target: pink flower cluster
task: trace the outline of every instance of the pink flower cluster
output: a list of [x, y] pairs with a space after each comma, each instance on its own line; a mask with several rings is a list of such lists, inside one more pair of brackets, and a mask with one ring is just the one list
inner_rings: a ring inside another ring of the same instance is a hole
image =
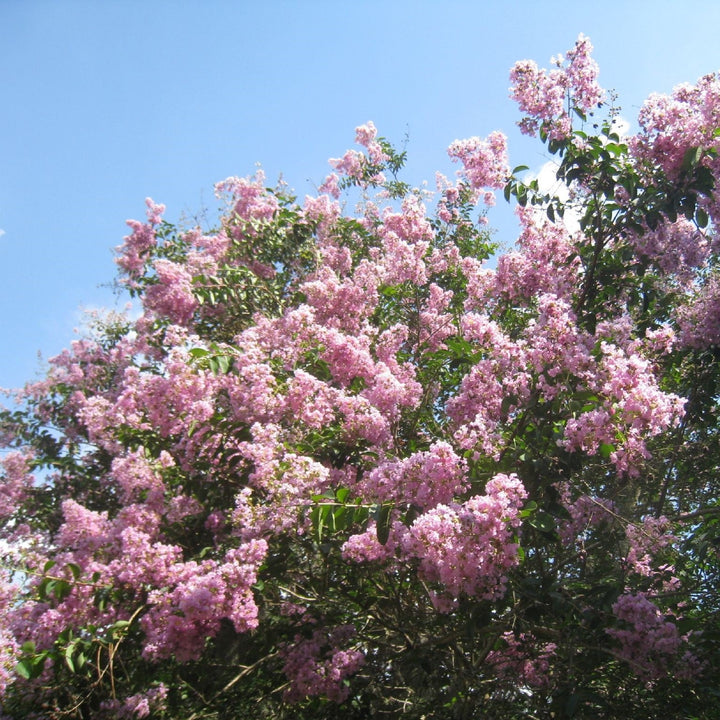
[[[265, 540], [254, 540], [223, 552], [220, 560], [183, 561], [180, 547], [159, 541], [159, 515], [143, 505], [127, 505], [111, 520], [106, 514], [90, 510], [68, 497], [63, 503], [64, 522], [54, 541], [63, 549], [54, 555], [60, 569], [64, 563], [73, 563], [85, 577], [98, 574], [97, 585], [85, 581], [74, 585], [68, 598], [56, 603], [26, 603], [8, 612], [10, 626], [25, 637], [33, 640], [40, 649], [52, 646], [54, 639], [65, 627], [93, 623], [98, 626], [127, 618], [128, 613], [120, 606], [112, 606], [101, 612], [93, 602], [93, 593], [101, 587], [120, 587], [138, 604], [148, 606], [140, 621], [144, 631], [143, 652], [149, 658], [175, 657], [182, 661], [197, 657], [204, 647], [206, 639], [217, 634], [222, 618], [230, 620], [238, 632], [245, 632], [257, 625], [257, 610], [252, 587], [257, 580], [257, 571], [267, 552]], [[43, 573], [38, 571], [29, 581], [29, 585], [37, 586]]]
[[189, 323], [198, 304], [192, 290], [193, 286], [192, 276], [186, 267], [178, 263], [163, 259], [158, 259], [153, 263], [157, 282], [148, 288], [144, 297], [144, 305], [146, 309], [155, 313], [160, 316], [168, 317], [172, 322], [184, 325]]
[[679, 308], [677, 317], [679, 328], [679, 342], [686, 347], [704, 349], [720, 345], [720, 276], [715, 273], [689, 297], [687, 303]]
[[555, 643], [541, 643], [529, 633], [522, 633], [517, 636], [512, 632], [506, 632], [501, 636], [504, 647], [490, 651], [485, 661], [501, 679], [512, 682], [513, 687], [524, 685], [540, 689], [549, 687], [553, 679], [550, 673], [551, 660], [556, 648]]
[[377, 138], [377, 130], [373, 122], [369, 122], [356, 128], [356, 143], [364, 147], [368, 150], [368, 155], [371, 163], [376, 164], [381, 164], [389, 159]]
[[569, 299], [576, 285], [580, 270], [579, 258], [575, 255], [574, 240], [563, 225], [552, 223], [544, 216], [539, 216], [536, 209], [518, 207], [516, 213], [520, 221], [522, 230], [517, 243], [517, 250], [502, 254], [498, 259], [493, 285], [485, 292], [493, 297], [504, 296], [515, 302], [526, 302], [536, 294], [546, 293]]
[[403, 459], [394, 459], [379, 463], [355, 486], [354, 491], [367, 500], [381, 502], [392, 500], [401, 505], [413, 505], [423, 510], [427, 510], [439, 504], [452, 502], [453, 498], [463, 492], [468, 486], [465, 461], [457, 455], [449, 444], [445, 442], [433, 443], [429, 450], [415, 453]]
[[563, 139], [569, 136], [572, 128], [570, 112], [575, 108], [585, 113], [599, 104], [604, 96], [604, 92], [597, 83], [598, 67], [595, 61], [591, 58], [592, 46], [587, 37], [580, 35], [573, 49], [568, 51], [566, 61], [561, 57], [555, 60], [556, 67], [553, 71], [541, 70], [533, 61], [527, 60], [516, 63], [511, 72], [511, 95], [526, 116], [519, 124], [522, 132], [534, 136], [541, 127], [553, 139]]
[[[371, 121], [356, 128], [356, 142], [367, 149], [367, 156], [363, 153], [351, 149], [346, 151], [343, 157], [330, 159], [330, 164], [339, 174], [363, 183], [363, 177], [368, 165], [380, 166], [389, 159], [377, 138], [377, 130]], [[326, 181], [322, 190], [336, 197], [336, 182], [330, 176]], [[379, 171], [370, 179], [374, 182], [381, 183], [384, 179], [383, 174]]]
[[19, 658], [20, 646], [10, 629], [12, 610], [19, 593], [19, 588], [11, 581], [9, 572], [0, 567], [0, 708], [7, 687], [13, 680], [15, 666]]
[[133, 282], [138, 278], [147, 258], [148, 252], [156, 246], [155, 228], [160, 222], [166, 206], [156, 204], [148, 197], [146, 201], [148, 222], [144, 224], [134, 220], [126, 221], [132, 230], [132, 234], [124, 238], [124, 243], [117, 248], [118, 255], [116, 262], [123, 272], [127, 275], [129, 285], [133, 288]]
[[239, 454], [252, 464], [253, 470], [249, 477], [249, 487], [244, 488], [235, 496], [235, 508], [231, 516], [236, 533], [244, 538], [273, 535], [296, 531], [300, 509], [308, 503], [308, 498], [327, 489], [330, 482], [330, 471], [326, 466], [309, 457], [286, 451], [282, 441], [285, 436], [277, 426], [254, 424], [253, 429], [253, 442], [242, 442], [238, 447]]
[[507, 572], [518, 564], [518, 548], [513, 536], [520, 524], [519, 510], [527, 494], [520, 480], [514, 475], [499, 474], [486, 484], [485, 495], [475, 495], [462, 504], [439, 504], [418, 517], [402, 539], [402, 551], [405, 555], [419, 559], [419, 574], [425, 581], [441, 584], [441, 596], [454, 600], [463, 595], [491, 600], [502, 596], [506, 590]]
[[118, 699], [108, 700], [101, 703], [99, 717], [119, 720], [130, 720], [150, 717], [152, 713], [161, 713], [165, 708], [168, 689], [165, 684], [161, 683], [157, 686], [143, 693], [139, 693], [129, 696], [122, 700]]
[[[720, 77], [714, 74], [705, 76], [694, 85], [684, 84], [675, 88], [671, 95], [652, 94], [645, 102], [638, 116], [641, 132], [631, 140], [631, 148], [637, 157], [660, 167], [673, 179], [680, 173], [686, 152], [691, 148], [718, 149], [718, 140], [713, 133], [720, 124]], [[717, 160], [709, 163], [713, 171], [717, 170]]]
[[[649, 577], [654, 575], [656, 571], [653, 567], [653, 562], [658, 554], [677, 540], [676, 536], [670, 531], [671, 525], [670, 521], [664, 516], [657, 518], [650, 516], [645, 516], [639, 524], [628, 524], [626, 528], [626, 537], [629, 547], [625, 563], [631, 571], [640, 575]], [[663, 573], [673, 568], [663, 565], [659, 570]]]
[[285, 699], [292, 702], [306, 697], [323, 696], [336, 703], [342, 703], [347, 697], [350, 691], [343, 681], [348, 677], [354, 674], [364, 665], [365, 657], [359, 649], [348, 649], [349, 642], [355, 634], [355, 627], [348, 625], [335, 628], [329, 632], [321, 628], [316, 629], [310, 638], [304, 638], [298, 634], [293, 644], [286, 647], [283, 654], [285, 658], [284, 671], [290, 682], [289, 688], [285, 690]]
[[230, 221], [237, 239], [242, 240], [248, 235], [256, 234], [258, 224], [269, 222], [278, 210], [280, 204], [274, 194], [267, 191], [265, 187], [265, 173], [259, 169], [253, 178], [230, 177], [215, 186], [216, 196], [221, 197], [226, 196], [231, 209]]
[[156, 588], [148, 594], [149, 611], [142, 617], [142, 626], [145, 633], [144, 655], [150, 658], [176, 657], [181, 662], [197, 658], [204, 647], [207, 638], [215, 636], [219, 630], [221, 619], [226, 618], [231, 621], [236, 631], [240, 634], [258, 626], [258, 609], [255, 603], [252, 587], [257, 581], [257, 571], [267, 552], [267, 543], [263, 540], [254, 540], [226, 553], [223, 563], [208, 560], [198, 563], [191, 561], [183, 563], [176, 558], [160, 585], [155, 577]]
[[[2, 481], [0, 485], [0, 522], [5, 523], [16, 511], [26, 497], [29, 491], [35, 483], [35, 479], [31, 472], [31, 467], [33, 455], [29, 450], [7, 452], [0, 460], [0, 468], [2, 472]], [[5, 533], [0, 530], [0, 538]]]
[[628, 663], [635, 674], [645, 680], [656, 680], [672, 672], [676, 675], [688, 679], [697, 674], [700, 669], [697, 659], [687, 651], [679, 662], [683, 640], [675, 623], [664, 617], [656, 605], [651, 602], [644, 593], [621, 595], [613, 606], [613, 613], [619, 622], [619, 627], [606, 629], [607, 634], [619, 642], [619, 656]]
[[639, 473], [639, 461], [649, 456], [645, 440], [678, 424], [684, 412], [684, 400], [678, 396], [660, 391], [650, 363], [637, 354], [628, 354], [621, 348], [606, 342], [600, 344], [602, 353], [591, 388], [596, 391], [601, 403], [567, 420], [562, 443], [568, 450], [581, 450], [594, 455], [604, 444], [613, 447], [610, 457], [619, 472], [635, 476]]
[[561, 539], [565, 545], [574, 548], [576, 544], [582, 545], [586, 539], [589, 531], [600, 526], [606, 525], [613, 520], [614, 504], [611, 500], [601, 499], [583, 494], [573, 500], [570, 495], [570, 487], [568, 483], [557, 483], [556, 487], [560, 493], [560, 500], [571, 516], [559, 524], [558, 531]]
[[405, 526], [399, 520], [393, 523], [388, 541], [382, 545], [378, 539], [377, 527], [375, 521], [371, 521], [364, 532], [351, 535], [343, 545], [341, 549], [343, 558], [347, 561], [351, 561], [359, 563], [369, 563], [374, 562], [384, 564], [392, 561], [398, 547], [397, 538], [402, 538], [406, 532]]
[[630, 242], [640, 256], [652, 260], [667, 278], [668, 277], [682, 289], [690, 286], [699, 268], [703, 267], [711, 251], [710, 243], [704, 233], [693, 223], [680, 217], [675, 223], [661, 223], [654, 231], [647, 228], [643, 234], [635, 234], [630, 237]]
[[[454, 141], [448, 149], [448, 154], [452, 159], [461, 161], [463, 168], [463, 173], [472, 188], [479, 190], [488, 188], [497, 189], [502, 188], [510, 175], [507, 152], [507, 141], [505, 135], [499, 132], [492, 132], [485, 141], [478, 137]], [[493, 196], [491, 192], [485, 196], [486, 204], [493, 204]]]

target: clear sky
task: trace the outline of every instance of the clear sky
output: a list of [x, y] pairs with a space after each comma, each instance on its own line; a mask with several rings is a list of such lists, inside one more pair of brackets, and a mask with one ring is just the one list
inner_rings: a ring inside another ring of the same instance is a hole
[[[212, 185], [230, 175], [250, 175], [259, 161], [273, 185], [279, 174], [300, 194], [311, 193], [328, 171], [327, 158], [340, 156], [353, 143], [355, 126], [372, 119], [382, 135], [399, 144], [408, 133], [409, 181], [433, 180], [435, 171], [453, 172], [445, 151], [453, 140], [503, 129], [510, 137], [511, 164], [543, 165], [541, 147], [519, 136], [513, 125], [518, 118], [508, 94], [508, 72], [515, 60], [531, 58], [546, 68], [552, 56], [571, 48], [580, 32], [590, 36], [601, 69], [600, 84], [617, 91], [624, 116], [631, 121], [649, 92], [669, 92], [677, 84], [720, 69], [720, 2], [641, 0], [503, 0], [263, 0], [0, 0], [0, 315], [0, 387], [15, 387], [36, 376], [41, 367], [38, 356], [51, 357], [72, 341], [83, 307], [122, 306], [108, 287], [115, 275], [112, 249], [122, 242], [128, 218], [144, 219], [144, 197], [166, 204], [170, 221], [216, 207]], [[502, 236], [513, 234], [499, 207], [489, 217]]]

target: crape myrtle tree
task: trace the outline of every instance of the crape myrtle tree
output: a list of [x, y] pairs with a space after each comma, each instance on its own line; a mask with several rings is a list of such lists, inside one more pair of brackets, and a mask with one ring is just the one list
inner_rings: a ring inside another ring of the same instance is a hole
[[[433, 197], [400, 179], [404, 158], [369, 123], [356, 129], [358, 148], [331, 162], [333, 171], [314, 195], [299, 201], [284, 186], [268, 189], [260, 172], [250, 179], [229, 178], [216, 187], [225, 207], [213, 229], [180, 229], [163, 220], [164, 207], [147, 200], [147, 222], [132, 222], [117, 259], [122, 281], [143, 311], [136, 321], [110, 315], [50, 363], [47, 377], [20, 390], [17, 408], [2, 414], [0, 701], [6, 718], [423, 718], [718, 717], [720, 509], [718, 502], [720, 359], [719, 203], [713, 190], [720, 170], [720, 77], [712, 75], [645, 102], [633, 137], [618, 136], [615, 111], [598, 85], [589, 41], [583, 37], [547, 71], [526, 60], [513, 67], [511, 92], [523, 115], [521, 126], [556, 159], [558, 192], [548, 192], [520, 168], [510, 171], [503, 134], [454, 142], [448, 152], [459, 168], [456, 179], [440, 177]], [[521, 234], [512, 250], [500, 255], [482, 219], [497, 190], [516, 205]]]

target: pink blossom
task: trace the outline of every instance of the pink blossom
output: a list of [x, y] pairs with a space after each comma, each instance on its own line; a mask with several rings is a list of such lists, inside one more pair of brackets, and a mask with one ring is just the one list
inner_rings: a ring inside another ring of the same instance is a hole
[[682, 664], [677, 662], [683, 642], [675, 623], [664, 617], [656, 605], [651, 602], [643, 593], [621, 595], [613, 606], [613, 613], [619, 622], [618, 627], [606, 629], [607, 634], [617, 640], [620, 646], [619, 653], [638, 677], [647, 680], [659, 679], [671, 672], [679, 673], [687, 678], [699, 669], [698, 661], [688, 652]]
[[720, 345], [720, 276], [713, 274], [702, 286], [698, 287], [694, 294], [685, 305], [681, 305], [678, 311], [679, 337], [679, 342], [686, 347], [702, 349]]
[[351, 535], [342, 546], [342, 555], [345, 560], [359, 563], [368, 562], [386, 562], [394, 556], [397, 545], [395, 537], [403, 534], [400, 526], [394, 528], [390, 535], [388, 540], [384, 545], [379, 542], [377, 535], [377, 528], [374, 521], [369, 523], [367, 528], [364, 532]]
[[4, 569], [0, 569], [0, 708], [7, 688], [14, 680], [14, 670], [20, 655], [20, 647], [10, 627], [12, 621], [10, 616], [15, 605], [20, 588], [10, 581], [10, 574]]
[[363, 666], [365, 659], [363, 653], [356, 649], [343, 649], [356, 632], [352, 626], [345, 625], [328, 632], [321, 629], [314, 630], [310, 639], [297, 635], [293, 644], [287, 646], [284, 651], [285, 662], [284, 671], [290, 681], [290, 686], [285, 692], [285, 700], [296, 701], [306, 697], [323, 696], [336, 703], [341, 703], [348, 697], [349, 690], [342, 681], [354, 674]]
[[278, 201], [274, 194], [265, 189], [265, 175], [262, 170], [258, 170], [253, 178], [241, 178], [234, 176], [216, 184], [215, 188], [217, 197], [227, 196], [231, 209], [232, 215], [230, 219], [238, 240], [242, 240], [245, 235], [252, 235], [256, 233], [255, 223], [268, 222], [273, 218], [279, 207]]
[[348, 150], [342, 158], [336, 159], [330, 159], [330, 165], [340, 174], [351, 178], [360, 179], [363, 175], [365, 155], [353, 150]]
[[356, 488], [363, 496], [374, 501], [381, 501], [393, 500], [401, 504], [412, 504], [424, 510], [429, 509], [438, 504], [452, 502], [453, 498], [467, 488], [466, 463], [456, 454], [448, 443], [436, 442], [426, 451], [417, 452], [402, 460], [390, 460], [379, 464], [366, 475]]
[[2, 473], [0, 477], [0, 520], [4, 521], [12, 516], [35, 483], [35, 479], [31, 471], [33, 455], [30, 451], [14, 451], [6, 454], [0, 460], [0, 469]]
[[428, 582], [439, 583], [451, 599], [464, 595], [486, 599], [496, 599], [503, 596], [506, 588], [507, 574], [518, 562], [518, 548], [514, 540], [514, 531], [519, 525], [519, 506], [527, 495], [518, 477], [500, 474], [487, 483], [485, 495], [475, 495], [463, 504], [439, 504], [418, 517], [402, 540], [402, 550], [405, 556], [419, 558], [419, 575]]
[[100, 706], [100, 718], [123, 720], [130, 720], [134, 718], [145, 718], [150, 716], [151, 712], [162, 712], [165, 708], [168, 689], [162, 682], [156, 687], [152, 688], [145, 692], [131, 695], [122, 700], [116, 699], [103, 701]]
[[448, 150], [449, 157], [462, 162], [464, 175], [467, 179], [471, 187], [478, 190], [486, 188], [498, 189], [502, 188], [510, 175], [507, 153], [506, 138], [501, 132], [492, 132], [485, 141], [477, 137], [464, 140], [458, 140], [451, 144]]
[[534, 135], [542, 127], [552, 139], [562, 139], [568, 137], [572, 129], [570, 111], [574, 108], [586, 113], [603, 100], [604, 92], [597, 83], [598, 67], [590, 55], [593, 48], [587, 37], [581, 34], [572, 50], [567, 52], [567, 60], [560, 57], [554, 60], [556, 68], [550, 71], [540, 70], [534, 62], [527, 60], [516, 63], [511, 72], [511, 95], [525, 116], [519, 124], [524, 133]]
[[664, 274], [673, 276], [673, 280], [678, 281], [686, 287], [691, 281], [696, 270], [704, 265], [710, 253], [710, 246], [705, 234], [692, 223], [684, 218], [680, 218], [674, 223], [662, 223], [653, 231], [648, 229], [645, 233], [630, 238], [639, 255], [652, 259]]
[[567, 63], [567, 75], [573, 95], [573, 100], [582, 111], [589, 111], [604, 100], [604, 91], [597, 85], [597, 77], [599, 73], [599, 68], [596, 62], [591, 56], [593, 47], [588, 38], [581, 33], [573, 48], [566, 53]]
[[332, 173], [327, 176], [324, 182], [318, 188], [321, 193], [326, 193], [331, 197], [336, 199], [340, 197], [340, 192], [339, 179], [336, 173]]
[[620, 348], [609, 343], [601, 342], [602, 357], [589, 385], [599, 394], [600, 403], [567, 420], [562, 443], [568, 450], [582, 450], [592, 455], [600, 450], [602, 445], [616, 446], [609, 456], [620, 473], [638, 474], [638, 462], [649, 456], [644, 438], [654, 436], [679, 423], [684, 411], [684, 400], [673, 394], [660, 391], [650, 363], [638, 355], [629, 355]]
[[198, 304], [192, 292], [192, 277], [184, 266], [169, 260], [159, 259], [154, 262], [153, 266], [156, 275], [157, 283], [148, 288], [145, 295], [144, 304], [146, 308], [177, 323], [184, 324], [189, 323]]
[[381, 144], [376, 140], [377, 132], [373, 122], [371, 120], [366, 124], [356, 128], [356, 143], [367, 148], [370, 161], [374, 164], [381, 164], [389, 159], [387, 155], [382, 148]]
[[515, 211], [521, 223], [522, 231], [517, 243], [518, 249], [502, 255], [498, 259], [493, 294], [500, 293], [515, 301], [527, 300], [540, 293], [552, 294], [569, 299], [577, 283], [579, 272], [579, 261], [575, 254], [573, 239], [563, 225], [552, 223], [544, 216], [540, 217], [533, 208], [519, 208]]
[[116, 260], [117, 264], [127, 276], [131, 287], [133, 282], [138, 276], [151, 251], [156, 245], [155, 226], [159, 224], [165, 211], [165, 206], [154, 203], [151, 199], [146, 198], [148, 223], [144, 224], [134, 220], [128, 220], [127, 224], [133, 231], [131, 235], [125, 237], [123, 245], [117, 248], [118, 256]]
[[642, 131], [631, 141], [631, 149], [637, 157], [656, 163], [671, 177], [678, 177], [686, 152], [692, 148], [717, 148], [717, 138], [713, 137], [720, 117], [720, 78], [715, 75], [706, 75], [694, 86], [687, 84], [676, 87], [671, 95], [652, 94], [645, 102], [639, 114], [638, 120]]
[[91, 554], [111, 542], [111, 524], [107, 516], [107, 512], [100, 513], [95, 511], [89, 510], [73, 500], [68, 498], [62, 503], [62, 510], [65, 521], [58, 533], [57, 542], [63, 546], [71, 548], [77, 552], [76, 558], [86, 554]]
[[519, 683], [526, 684], [531, 687], [543, 689], [551, 685], [552, 679], [549, 672], [553, 656], [557, 648], [556, 644], [551, 642], [545, 643], [540, 642], [530, 634], [522, 633], [517, 636], [512, 632], [505, 632], [502, 636], [503, 648], [490, 651], [486, 659], [486, 663], [493, 667], [494, 672], [502, 679], [510, 682], [515, 686]]
[[[662, 549], [667, 547], [678, 539], [670, 531], [671, 524], [667, 518], [663, 516], [657, 518], [650, 516], [645, 516], [639, 524], [627, 524], [625, 532], [629, 547], [625, 563], [631, 571], [644, 576], [651, 576], [654, 572], [652, 565], [657, 555], [661, 553]], [[664, 564], [662, 571], [664, 572], [671, 569]]]
[[149, 611], [142, 618], [145, 641], [144, 655], [150, 658], [175, 657], [182, 662], [196, 658], [203, 648], [207, 637], [213, 637], [220, 629], [220, 620], [228, 618], [240, 634], [258, 626], [258, 610], [254, 600], [252, 587], [257, 581], [257, 570], [267, 551], [265, 540], [253, 540], [236, 549], [228, 551], [222, 564], [214, 561], [174, 563], [164, 584], [148, 594]]

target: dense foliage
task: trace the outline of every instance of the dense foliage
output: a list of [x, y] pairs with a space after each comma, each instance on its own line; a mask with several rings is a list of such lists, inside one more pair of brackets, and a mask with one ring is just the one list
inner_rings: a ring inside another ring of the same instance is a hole
[[[143, 310], [136, 320], [111, 315], [98, 321], [94, 332], [51, 361], [47, 377], [20, 390], [17, 408], [2, 413], [0, 640], [0, 702], [6, 718], [423, 718], [718, 717], [720, 512], [719, 485], [720, 298], [715, 183], [720, 170], [720, 78], [713, 75], [646, 101], [636, 136], [624, 137], [599, 85], [589, 42], [583, 37], [549, 72], [528, 61], [516, 64], [511, 77], [524, 132], [537, 136], [557, 162], [554, 191], [509, 165], [503, 134], [454, 142], [448, 152], [461, 168], [455, 181], [441, 176], [433, 198], [400, 179], [404, 158], [367, 123], [315, 195], [300, 202], [284, 187], [266, 188], [263, 176], [227, 179], [216, 187], [226, 204], [215, 229], [180, 229], [163, 220], [164, 207], [148, 201], [147, 222], [133, 222], [118, 255], [121, 280]], [[483, 218], [498, 189], [516, 204], [521, 233], [513, 250], [499, 254]]]

